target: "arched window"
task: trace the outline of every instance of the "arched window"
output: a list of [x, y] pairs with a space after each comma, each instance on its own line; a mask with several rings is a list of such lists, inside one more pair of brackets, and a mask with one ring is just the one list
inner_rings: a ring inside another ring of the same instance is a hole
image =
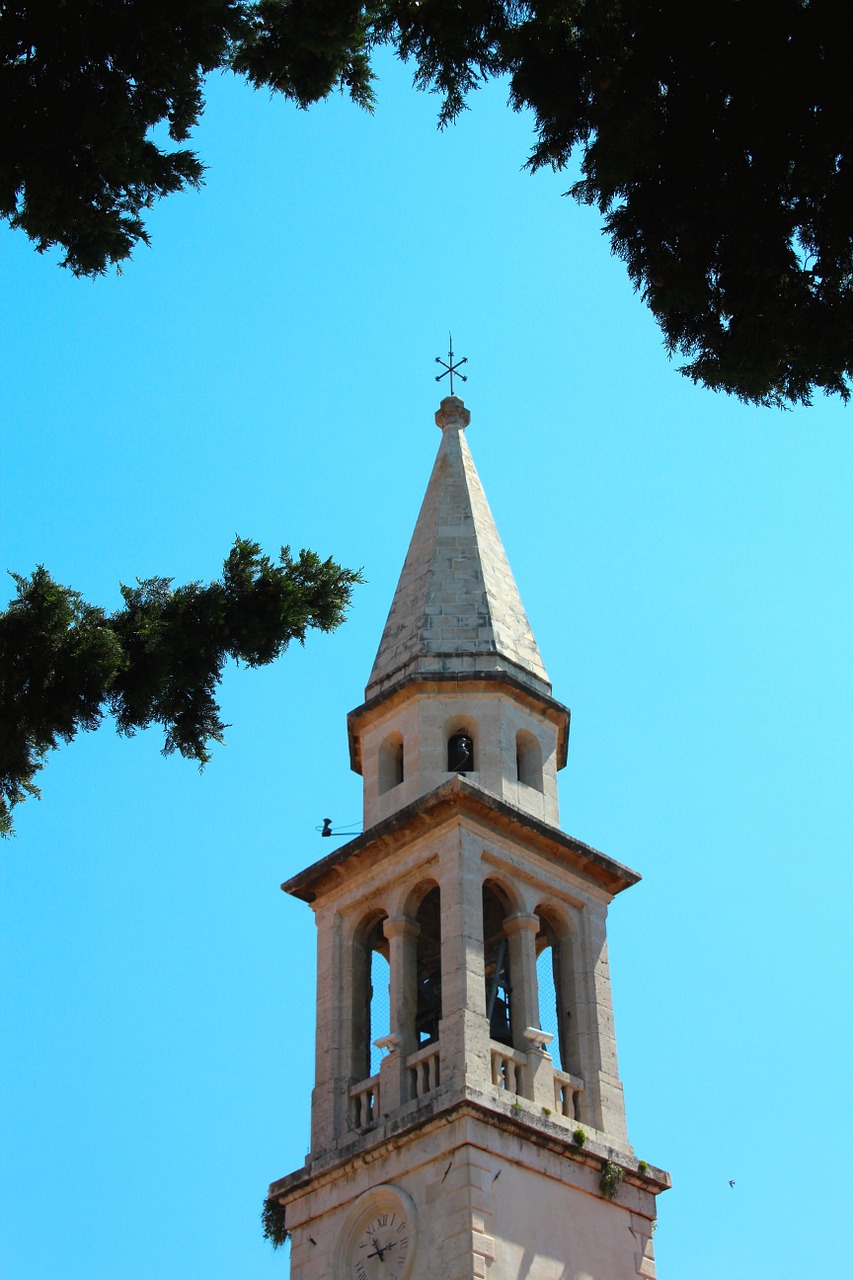
[[560, 920], [557, 913], [543, 905], [535, 910], [541, 924], [536, 939], [540, 1019], [541, 1029], [555, 1036], [548, 1049], [558, 1070], [581, 1076], [580, 1045], [581, 1028], [575, 983], [573, 936], [566, 923]]
[[402, 783], [404, 779], [404, 744], [402, 734], [397, 731], [387, 736], [380, 746], [378, 756], [379, 778], [379, 793], [382, 794]]
[[518, 781], [541, 792], [543, 788], [543, 770], [541, 745], [535, 735], [526, 730], [520, 730], [516, 736], [516, 761]]
[[564, 1070], [563, 1037], [560, 1017], [558, 1011], [562, 1009], [560, 963], [560, 949], [551, 926], [540, 916], [541, 928], [536, 940], [537, 954], [536, 966], [541, 1030], [551, 1034], [553, 1038], [547, 1049], [557, 1070]]
[[468, 715], [460, 714], [447, 719], [444, 726], [444, 738], [446, 746], [446, 762], [447, 772], [463, 775], [477, 771], [479, 767], [478, 752], [478, 723]]
[[373, 1044], [374, 1040], [388, 1034], [390, 1029], [389, 971], [388, 944], [383, 932], [384, 914], [374, 914], [364, 922], [354, 938], [352, 953], [352, 1057], [351, 1076], [357, 1082], [377, 1073], [380, 1054]]
[[452, 773], [463, 774], [475, 771], [475, 754], [473, 738], [466, 728], [460, 728], [449, 736], [447, 746], [447, 771]]
[[491, 1039], [511, 1047], [513, 1043], [510, 1008], [510, 966], [508, 940], [503, 924], [510, 908], [503, 891], [497, 886], [487, 881], [483, 888], [483, 922], [486, 1013], [489, 1023]]
[[383, 1055], [373, 1042], [390, 1033], [390, 972], [387, 945], [384, 951], [376, 947], [371, 952], [371, 986], [369, 1020], [370, 1024], [369, 1033], [370, 1055], [369, 1076], [377, 1075], [379, 1071], [379, 1065]]
[[416, 917], [419, 928], [416, 945], [417, 952], [416, 967], [417, 995], [415, 1025], [416, 1040], [418, 1047], [437, 1041], [439, 1034], [439, 1024], [442, 1014], [441, 965], [441, 924], [440, 891], [436, 885], [425, 895], [420, 904]]

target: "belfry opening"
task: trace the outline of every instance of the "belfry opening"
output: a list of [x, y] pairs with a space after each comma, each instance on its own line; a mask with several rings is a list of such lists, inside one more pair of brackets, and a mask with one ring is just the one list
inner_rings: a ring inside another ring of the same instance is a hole
[[490, 1039], [512, 1048], [511, 997], [510, 966], [508, 940], [504, 924], [509, 911], [505, 896], [497, 887], [487, 883], [482, 891], [483, 933], [483, 957], [485, 984], [486, 1016], [488, 1020]]
[[441, 942], [441, 922], [440, 889], [436, 885], [424, 896], [417, 911], [416, 922], [418, 930], [416, 941], [416, 979], [417, 989], [415, 1023], [415, 1039], [419, 1048], [438, 1041], [442, 1009]]

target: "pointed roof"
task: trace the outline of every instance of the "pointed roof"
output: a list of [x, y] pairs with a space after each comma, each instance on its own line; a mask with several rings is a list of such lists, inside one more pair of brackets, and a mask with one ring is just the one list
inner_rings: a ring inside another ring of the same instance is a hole
[[506, 671], [539, 692], [550, 693], [551, 687], [463, 432], [471, 417], [460, 398], [453, 396], [443, 399], [435, 420], [444, 433], [366, 690], [368, 698], [385, 692], [412, 675]]

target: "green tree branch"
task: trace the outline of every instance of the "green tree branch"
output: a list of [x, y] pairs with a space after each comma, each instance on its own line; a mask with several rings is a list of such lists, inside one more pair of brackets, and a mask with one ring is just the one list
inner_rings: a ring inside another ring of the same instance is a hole
[[208, 584], [192, 583], [174, 588], [170, 579], [155, 578], [120, 587], [125, 606], [111, 615], [85, 602], [79, 593], [56, 583], [42, 566], [28, 577], [13, 575], [18, 595], [0, 615], [0, 835], [13, 834], [12, 809], [27, 797], [40, 795], [35, 779], [48, 753], [83, 730], [97, 729], [106, 714], [112, 714], [119, 732], [128, 736], [155, 723], [165, 729], [164, 755], [176, 751], [203, 766], [210, 758], [209, 743], [222, 742], [225, 728], [215, 694], [228, 657], [254, 668], [273, 662], [294, 639], [303, 644], [308, 630], [334, 631], [344, 619], [354, 586], [363, 580], [360, 574], [304, 549], [296, 558], [284, 547], [276, 564], [255, 543], [238, 537], [224, 564], [222, 579]]
[[306, 107], [338, 89], [369, 110], [374, 102], [371, 53], [384, 44], [413, 65], [415, 85], [441, 95], [440, 125], [453, 120], [477, 86], [497, 75], [508, 77], [512, 107], [532, 112], [537, 136], [527, 166], [560, 169], [579, 158], [582, 175], [569, 194], [601, 210], [605, 235], [661, 327], [667, 351], [686, 360], [681, 371], [696, 382], [767, 407], [809, 403], [815, 388], [848, 399], [853, 369], [853, 115], [849, 107], [846, 9], [834, 0], [724, 0], [686, 15], [680, 0], [198, 0], [6, 0], [0, 8], [0, 215], [33, 239], [39, 251], [61, 245], [64, 265], [78, 275], [97, 275], [127, 259], [138, 241], [148, 241], [142, 215], [161, 196], [201, 182], [203, 166], [186, 148], [160, 149], [151, 139], [151, 128], [165, 122], [173, 142], [184, 143], [201, 115], [205, 75], [225, 67]]

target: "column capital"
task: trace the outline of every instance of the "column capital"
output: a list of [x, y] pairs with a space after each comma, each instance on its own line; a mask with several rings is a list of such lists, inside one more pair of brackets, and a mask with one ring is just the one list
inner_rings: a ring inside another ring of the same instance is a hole
[[390, 940], [397, 937], [417, 938], [421, 930], [420, 925], [410, 917], [402, 915], [385, 918], [383, 925], [383, 932], [386, 939]]
[[540, 928], [540, 919], [536, 914], [520, 912], [507, 916], [504, 920], [504, 931], [508, 936], [521, 931], [528, 931], [534, 934], [538, 933]]

